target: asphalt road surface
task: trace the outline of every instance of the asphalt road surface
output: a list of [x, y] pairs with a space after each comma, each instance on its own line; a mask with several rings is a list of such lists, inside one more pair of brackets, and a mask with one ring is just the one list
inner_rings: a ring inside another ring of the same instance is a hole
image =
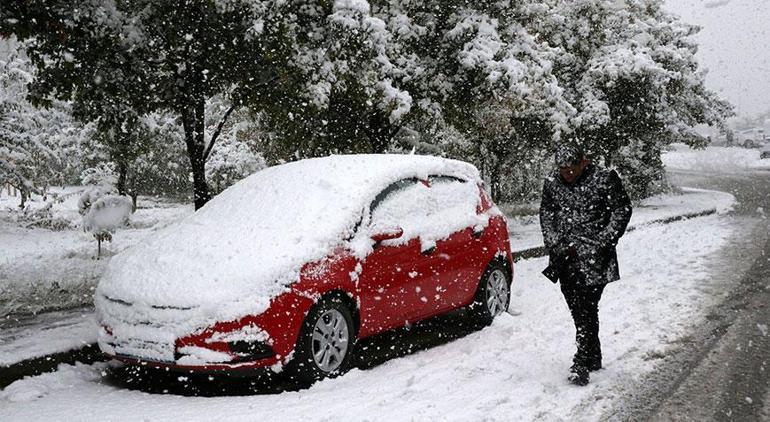
[[770, 421], [770, 286], [770, 173], [708, 175], [682, 172], [670, 174], [671, 181], [677, 185], [719, 190], [732, 193], [739, 201], [732, 216], [739, 225], [739, 234], [713, 264], [713, 273], [724, 289], [706, 318], [660, 365], [658, 370], [638, 382], [639, 389], [604, 418], [611, 420], [697, 421]]

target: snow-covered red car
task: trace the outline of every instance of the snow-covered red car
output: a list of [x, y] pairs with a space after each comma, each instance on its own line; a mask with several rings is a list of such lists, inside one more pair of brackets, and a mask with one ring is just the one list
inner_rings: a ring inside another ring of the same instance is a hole
[[277, 372], [284, 369], [307, 379], [318, 379], [345, 371], [356, 340], [463, 307], [480, 322], [487, 324], [508, 308], [513, 269], [506, 219], [485, 193], [477, 168], [460, 161], [418, 155], [344, 155], [298, 161], [265, 169], [227, 189], [190, 217], [156, 234], [153, 238], [114, 257], [98, 286], [95, 301], [100, 328], [98, 345], [105, 354], [125, 362], [188, 371], [236, 371], [268, 366]]

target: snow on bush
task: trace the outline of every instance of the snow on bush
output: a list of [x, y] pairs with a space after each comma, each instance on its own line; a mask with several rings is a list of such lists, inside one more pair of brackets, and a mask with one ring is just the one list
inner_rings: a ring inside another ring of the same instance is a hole
[[117, 183], [118, 177], [114, 162], [99, 162], [96, 166], [87, 168], [81, 172], [80, 178], [83, 185], [90, 185], [106, 187], [114, 187]]
[[81, 196], [79, 207], [83, 213], [83, 229], [92, 234], [96, 238], [98, 245], [98, 252], [97, 256], [101, 256], [101, 242], [105, 241], [112, 241], [112, 236], [116, 230], [127, 225], [133, 209], [133, 204], [131, 198], [125, 196], [111, 195], [105, 195], [93, 200], [98, 193], [96, 190], [89, 190]]
[[84, 230], [95, 233], [113, 232], [117, 229], [126, 226], [132, 210], [131, 199], [125, 196], [107, 195], [100, 198], [93, 203], [84, 217]]
[[64, 212], [57, 207], [55, 209], [54, 205], [61, 203], [62, 199], [53, 195], [42, 207], [32, 209], [28, 206], [24, 211], [23, 215], [19, 217], [19, 222], [25, 222], [27, 227], [33, 227], [44, 228], [57, 231], [73, 228], [73, 224]]
[[100, 190], [92, 188], [84, 190], [78, 200], [78, 212], [83, 216], [89, 211], [92, 204], [102, 196], [105, 195]]
[[264, 157], [253, 149], [248, 143], [237, 140], [233, 137], [222, 136], [217, 146], [213, 151], [207, 164], [206, 171], [206, 175], [211, 187], [214, 192], [220, 192], [236, 182], [253, 173], [266, 167], [266, 163]]

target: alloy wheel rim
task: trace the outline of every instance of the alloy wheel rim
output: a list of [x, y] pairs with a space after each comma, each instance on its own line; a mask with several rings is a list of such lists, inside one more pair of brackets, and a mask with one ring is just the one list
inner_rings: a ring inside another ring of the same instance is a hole
[[349, 342], [348, 323], [344, 316], [337, 309], [331, 309], [326, 311], [317, 319], [313, 330], [312, 339], [312, 353], [314, 362], [317, 367], [323, 371], [328, 373], [338, 369], [347, 354]]
[[509, 289], [505, 275], [502, 270], [496, 269], [490, 275], [486, 287], [486, 299], [487, 308], [493, 317], [502, 314], [507, 309], [508, 301], [508, 293]]

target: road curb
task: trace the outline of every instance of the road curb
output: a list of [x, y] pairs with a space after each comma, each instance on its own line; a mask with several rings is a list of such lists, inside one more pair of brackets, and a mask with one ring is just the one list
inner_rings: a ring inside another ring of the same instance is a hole
[[[81, 348], [25, 360], [2, 368], [0, 372], [0, 389], [4, 388], [14, 382], [25, 377], [38, 375], [55, 370], [61, 364], [73, 364], [77, 362], [88, 364], [98, 361], [107, 360], [96, 344], [91, 343]], [[628, 227], [627, 232], [648, 226], [660, 224], [666, 224], [698, 217], [713, 215], [717, 213], [716, 209], [690, 213], [659, 219]], [[514, 261], [533, 258], [543, 257], [547, 255], [544, 245], [523, 250], [513, 251]]]
[[53, 371], [61, 364], [73, 364], [77, 362], [88, 364], [101, 360], [105, 360], [101, 352], [96, 344], [91, 343], [85, 345], [81, 348], [25, 360], [0, 368], [0, 389], [4, 388], [17, 380], [21, 379], [28, 376], [34, 376]]

